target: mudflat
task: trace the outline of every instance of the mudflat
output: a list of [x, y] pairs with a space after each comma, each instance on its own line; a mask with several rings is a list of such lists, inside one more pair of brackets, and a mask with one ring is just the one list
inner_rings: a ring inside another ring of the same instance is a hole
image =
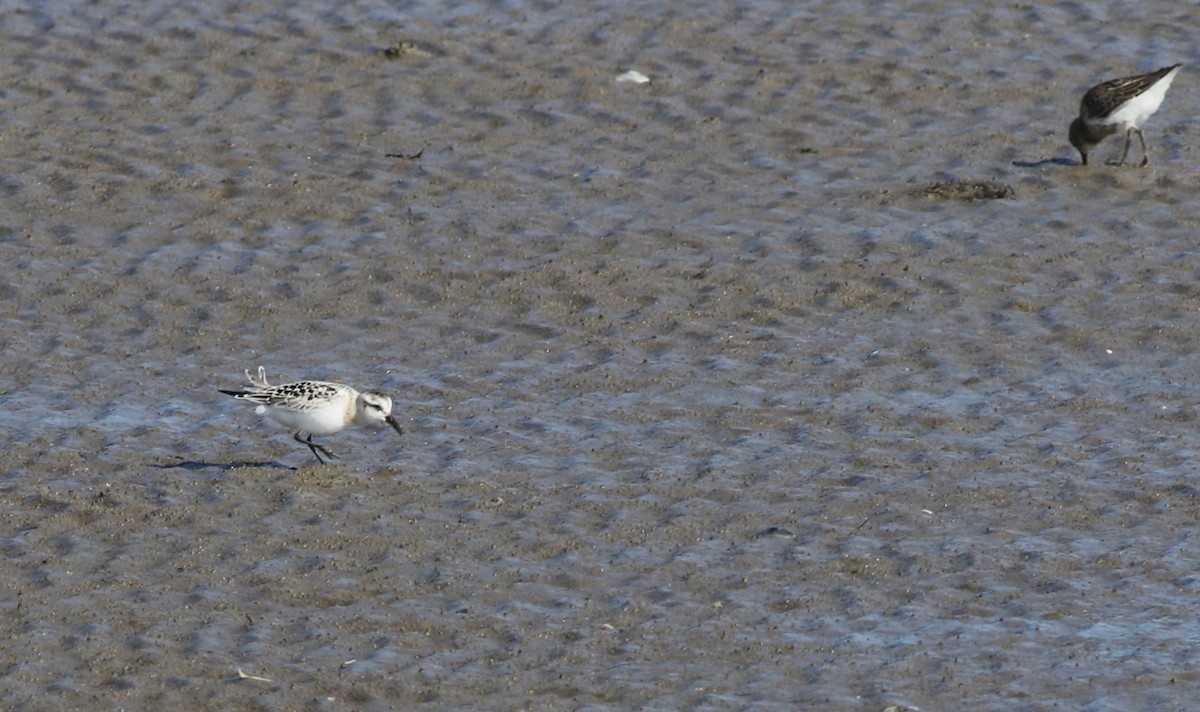
[[[1156, 2], [1123, 8], [1120, 25], [1081, 6], [754, 2], [593, 5], [574, 1], [395, 8], [383, 3], [215, 3], [197, 7], [115, 1], [8, 12], [0, 26], [0, 257], [0, 548], [0, 708], [31, 710], [758, 709], [1189, 709], [1194, 702], [1196, 461], [1197, 181], [1192, 143], [1194, 23], [1171, 23]], [[287, 432], [220, 394], [262, 364], [271, 380], [328, 379], [390, 394], [406, 432], [355, 430], [319, 439], [342, 457], [323, 466]], [[1178, 61], [1185, 67], [1145, 131], [1152, 162], [1146, 169], [1104, 167], [1122, 142], [1101, 143], [1083, 169], [1065, 134], [1087, 86]], [[617, 82], [630, 69], [651, 81]]]

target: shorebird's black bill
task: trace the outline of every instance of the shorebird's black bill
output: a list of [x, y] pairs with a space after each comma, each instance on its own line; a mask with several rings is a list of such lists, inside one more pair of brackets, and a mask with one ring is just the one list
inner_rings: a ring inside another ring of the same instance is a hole
[[388, 415], [385, 419], [385, 422], [393, 428], [398, 434], [403, 435], [404, 432], [403, 429], [392, 415]]

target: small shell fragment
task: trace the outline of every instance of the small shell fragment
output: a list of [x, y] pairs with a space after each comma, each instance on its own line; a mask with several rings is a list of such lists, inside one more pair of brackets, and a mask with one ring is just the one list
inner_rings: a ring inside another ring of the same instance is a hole
[[264, 682], [273, 682], [269, 678], [245, 673], [239, 666], [236, 670], [239, 679], [244, 680], [250, 680]]
[[616, 79], [617, 82], [632, 82], [638, 84], [644, 84], [650, 82], [650, 78], [643, 74], [635, 70], [631, 70], [619, 75]]

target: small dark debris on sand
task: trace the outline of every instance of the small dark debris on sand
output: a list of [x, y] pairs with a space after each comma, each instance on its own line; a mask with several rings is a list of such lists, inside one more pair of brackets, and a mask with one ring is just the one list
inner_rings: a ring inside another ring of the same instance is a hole
[[380, 52], [385, 58], [393, 60], [413, 56], [428, 56], [430, 53], [422, 49], [412, 42], [403, 41], [397, 42], [382, 50]]
[[1015, 191], [1011, 186], [1005, 183], [989, 181], [963, 180], [951, 180], [927, 184], [922, 190], [925, 195], [937, 198], [968, 201], [981, 200], [1004, 199], [1015, 197]]

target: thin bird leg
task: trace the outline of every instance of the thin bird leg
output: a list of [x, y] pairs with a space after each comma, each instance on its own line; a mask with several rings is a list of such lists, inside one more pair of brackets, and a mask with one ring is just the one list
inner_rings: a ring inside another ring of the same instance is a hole
[[1135, 129], [1130, 128], [1126, 133], [1124, 149], [1120, 161], [1115, 165], [1120, 166], [1124, 166], [1130, 146], [1130, 135]]
[[1138, 136], [1140, 141], [1143, 152], [1143, 160], [1140, 164], [1141, 167], [1144, 167], [1148, 165], [1148, 155], [1146, 151], [1146, 146], [1144, 140], [1143, 133], [1141, 129], [1134, 129]]
[[305, 438], [301, 437], [303, 431], [297, 431], [293, 436], [296, 441], [308, 446], [318, 461], [322, 464], [327, 464], [321, 457], [321, 452], [331, 459], [337, 459], [338, 456], [334, 454], [326, 448], [319, 444], [312, 442], [312, 435], [310, 434]]

